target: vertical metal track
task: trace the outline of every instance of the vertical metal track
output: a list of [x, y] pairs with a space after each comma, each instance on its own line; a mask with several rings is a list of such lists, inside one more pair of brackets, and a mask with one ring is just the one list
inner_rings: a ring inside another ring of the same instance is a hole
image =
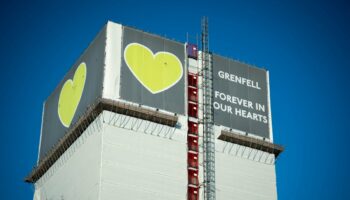
[[213, 110], [212, 106], [213, 96], [213, 87], [212, 64], [209, 49], [208, 17], [203, 17], [201, 25], [202, 25], [202, 32], [201, 36], [202, 44], [202, 66], [203, 74], [202, 72], [203, 82], [203, 119], [204, 153], [204, 196], [205, 200], [216, 200], [215, 181], [215, 138], [213, 116]]

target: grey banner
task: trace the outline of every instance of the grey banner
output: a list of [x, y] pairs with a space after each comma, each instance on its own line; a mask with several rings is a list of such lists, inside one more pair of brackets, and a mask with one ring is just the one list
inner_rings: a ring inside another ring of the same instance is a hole
[[102, 91], [103, 70], [104, 64], [104, 50], [106, 39], [105, 27], [98, 35], [85, 51], [83, 55], [79, 58], [54, 91], [47, 99], [44, 106], [44, 110], [39, 157], [39, 161], [42, 160], [49, 151], [79, 118], [87, 109], [89, 105], [93, 104], [95, 100], [101, 97]]
[[183, 114], [185, 106], [184, 102], [185, 94], [184, 78], [185, 74], [184, 61], [185, 55], [184, 44], [169, 40], [128, 27], [123, 27], [123, 42], [120, 91], [120, 97], [125, 100], [165, 110], [176, 113]]
[[257, 135], [265, 138], [269, 138], [269, 111], [267, 87], [267, 74], [266, 70], [257, 68], [229, 59], [217, 55], [213, 55], [213, 90], [214, 123]]

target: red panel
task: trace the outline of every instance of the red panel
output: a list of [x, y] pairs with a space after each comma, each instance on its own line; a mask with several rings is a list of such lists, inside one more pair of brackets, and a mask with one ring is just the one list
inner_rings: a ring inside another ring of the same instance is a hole
[[197, 89], [198, 83], [198, 76], [197, 74], [189, 73], [188, 76], [188, 85], [191, 86], [196, 87]]
[[198, 123], [193, 122], [189, 121], [188, 122], [188, 133], [198, 135]]
[[188, 99], [191, 101], [198, 102], [198, 89], [196, 88], [189, 87], [188, 90]]
[[188, 200], [198, 200], [199, 198], [199, 188], [188, 187]]
[[198, 162], [199, 164], [198, 159], [198, 153], [188, 152], [188, 166], [194, 168], [198, 168]]
[[189, 184], [198, 186], [199, 184], [198, 174], [198, 170], [188, 170], [188, 182]]
[[188, 136], [188, 149], [194, 151], [198, 152], [198, 137], [196, 136]]
[[188, 114], [189, 116], [197, 118], [198, 116], [198, 105], [195, 103], [189, 103], [188, 106]]

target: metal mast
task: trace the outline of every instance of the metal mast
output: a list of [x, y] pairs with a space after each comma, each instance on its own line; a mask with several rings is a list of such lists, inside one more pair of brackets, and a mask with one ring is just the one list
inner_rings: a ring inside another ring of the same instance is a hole
[[202, 40], [202, 54], [203, 86], [203, 119], [204, 153], [204, 196], [205, 200], [215, 200], [216, 197], [215, 192], [215, 138], [213, 116], [213, 110], [212, 106], [213, 96], [213, 83], [212, 69], [211, 58], [209, 51], [208, 17], [203, 17], [201, 25], [202, 25], [201, 42]]

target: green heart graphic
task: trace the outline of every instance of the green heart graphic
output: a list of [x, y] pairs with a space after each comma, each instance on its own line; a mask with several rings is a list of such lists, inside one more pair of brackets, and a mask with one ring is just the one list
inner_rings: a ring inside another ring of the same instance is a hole
[[66, 127], [68, 128], [70, 125], [80, 101], [83, 91], [85, 83], [87, 70], [86, 65], [83, 61], [78, 67], [75, 72], [73, 80], [72, 79], [68, 79], [64, 84], [61, 90], [58, 103], [58, 115], [62, 124]]
[[142, 44], [136, 43], [131, 43], [124, 49], [124, 59], [127, 65], [133, 74], [142, 85], [153, 94], [159, 93], [164, 91], [170, 88], [176, 84], [181, 78], [183, 74], [183, 69], [182, 64], [178, 58], [174, 54], [167, 52], [162, 51], [155, 54], [148, 48]]

